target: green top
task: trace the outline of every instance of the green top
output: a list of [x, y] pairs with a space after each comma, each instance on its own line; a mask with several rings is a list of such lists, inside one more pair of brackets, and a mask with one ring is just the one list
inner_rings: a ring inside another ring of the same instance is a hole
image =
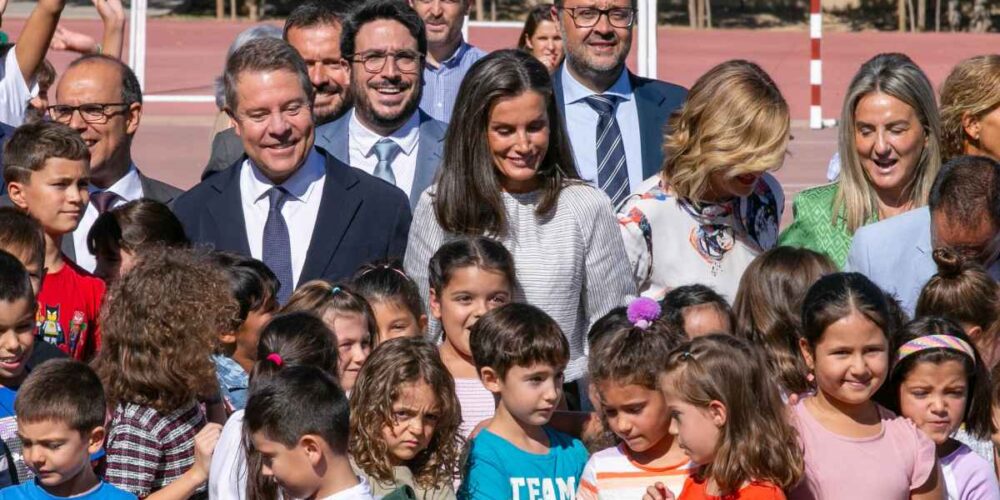
[[384, 496], [388, 499], [399, 500], [415, 499], [420, 500], [453, 500], [457, 497], [451, 484], [444, 485], [440, 488], [428, 490], [420, 487], [416, 484], [411, 470], [405, 466], [397, 466], [393, 467], [394, 481], [387, 483], [382, 482], [367, 474], [352, 460], [351, 463], [352, 467], [357, 474], [366, 478], [369, 482], [372, 494], [376, 499]]
[[[838, 217], [837, 224], [833, 223], [832, 210], [838, 184], [834, 183], [803, 190], [795, 197], [793, 203], [793, 222], [779, 237], [778, 245], [802, 247], [824, 254], [831, 258], [838, 268], [843, 268], [849, 252], [853, 236], [849, 234], [843, 217]], [[878, 221], [876, 214], [869, 222]]]

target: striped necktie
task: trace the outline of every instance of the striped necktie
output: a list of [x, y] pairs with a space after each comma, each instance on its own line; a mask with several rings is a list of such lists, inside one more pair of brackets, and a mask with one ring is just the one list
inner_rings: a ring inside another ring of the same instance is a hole
[[617, 97], [609, 95], [593, 95], [586, 98], [586, 102], [597, 112], [599, 116], [596, 127], [597, 137], [596, 145], [597, 161], [598, 185], [610, 198], [615, 207], [629, 195], [629, 182], [624, 145], [622, 139], [621, 131], [615, 116]]

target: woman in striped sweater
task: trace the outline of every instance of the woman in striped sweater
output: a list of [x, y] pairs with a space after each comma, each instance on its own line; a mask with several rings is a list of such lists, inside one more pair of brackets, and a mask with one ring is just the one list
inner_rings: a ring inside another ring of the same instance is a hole
[[564, 377], [569, 383], [581, 379], [586, 373], [585, 341], [590, 325], [636, 292], [611, 202], [603, 192], [580, 181], [556, 109], [551, 80], [545, 67], [531, 56], [514, 50], [497, 51], [476, 63], [463, 81], [445, 142], [444, 157], [437, 184], [424, 192], [415, 210], [405, 261], [406, 270], [419, 285], [425, 302], [428, 298], [428, 262], [433, 253], [445, 242], [458, 237], [484, 235], [497, 239], [513, 253], [516, 273], [515, 299], [537, 306], [555, 319], [568, 337], [572, 355]]

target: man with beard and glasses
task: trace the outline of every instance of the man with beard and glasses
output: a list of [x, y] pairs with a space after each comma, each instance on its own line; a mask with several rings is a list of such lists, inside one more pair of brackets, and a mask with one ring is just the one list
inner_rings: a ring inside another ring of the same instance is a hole
[[353, 111], [337, 120], [318, 129], [316, 143], [333, 156], [398, 187], [409, 196], [411, 208], [415, 206], [422, 192], [431, 185], [441, 161], [446, 124], [434, 119], [418, 107], [421, 97], [421, 76], [427, 51], [427, 41], [423, 23], [415, 11], [402, 0], [375, 0], [365, 4], [344, 22], [341, 51], [350, 61], [351, 69], [350, 91], [354, 105]]
[[940, 248], [949, 248], [967, 262], [982, 265], [993, 279], [1000, 278], [1000, 163], [990, 158], [981, 156], [958, 156], [942, 166], [935, 179], [929, 196], [928, 205], [858, 229], [853, 238], [845, 270], [863, 273], [888, 293], [895, 295], [907, 313], [913, 315], [922, 288], [938, 270], [934, 258], [934, 251]]
[[422, 109], [436, 119], [445, 122], [449, 122], [460, 85], [465, 75], [473, 64], [487, 54], [483, 51], [467, 43], [463, 38], [462, 31], [465, 19], [472, 4], [472, 0], [408, 0], [410, 4], [424, 22], [427, 35], [428, 50], [426, 63], [423, 70], [424, 82], [423, 94], [420, 103]]
[[[349, 88], [350, 82], [350, 64], [341, 57], [340, 38], [344, 19], [350, 7], [339, 0], [307, 1], [295, 8], [286, 20], [283, 30], [283, 38], [305, 59], [309, 77], [314, 89], [315, 100], [313, 110], [317, 126], [334, 121], [350, 110], [351, 104]], [[213, 141], [211, 158], [202, 175], [203, 180], [234, 163], [243, 153], [241, 142], [234, 129], [230, 128], [218, 133]]]
[[288, 43], [267, 37], [249, 42], [228, 58], [224, 78], [226, 107], [247, 154], [227, 169], [201, 182], [176, 201], [173, 208], [191, 241], [261, 260], [274, 272], [280, 284], [278, 300], [284, 304], [297, 284], [320, 278], [335, 281], [352, 275], [360, 265], [374, 260], [399, 258], [405, 250], [411, 215], [406, 197], [396, 189], [314, 147], [315, 120], [312, 110], [314, 88], [304, 59]]
[[558, 20], [565, 47], [565, 63], [553, 73], [553, 82], [558, 108], [562, 112], [580, 175], [602, 189], [617, 207], [631, 192], [642, 192], [643, 181], [658, 174], [663, 162], [662, 146], [665, 124], [671, 113], [683, 104], [687, 92], [683, 87], [665, 82], [638, 77], [629, 71], [625, 64], [632, 42], [632, 29], [636, 16], [636, 0], [556, 0], [552, 14]]

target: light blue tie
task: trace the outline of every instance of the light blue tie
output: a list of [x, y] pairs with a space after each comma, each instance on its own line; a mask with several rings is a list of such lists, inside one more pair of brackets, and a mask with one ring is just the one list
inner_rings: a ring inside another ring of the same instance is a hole
[[610, 198], [615, 207], [629, 195], [629, 182], [624, 145], [620, 129], [615, 116], [617, 97], [608, 95], [591, 95], [584, 100], [598, 113], [599, 117], [596, 127], [597, 137], [596, 147], [597, 159], [598, 185]]
[[282, 187], [278, 186], [268, 189], [269, 209], [263, 232], [262, 251], [262, 260], [274, 273], [279, 280], [278, 300], [281, 305], [285, 304], [292, 293], [293, 283], [293, 277], [289, 231], [281, 210], [289, 193]]
[[378, 162], [373, 173], [376, 177], [380, 178], [394, 185], [396, 184], [396, 179], [391, 164], [394, 159], [401, 150], [400, 146], [393, 141], [387, 138], [381, 138], [374, 146], [375, 154]]

